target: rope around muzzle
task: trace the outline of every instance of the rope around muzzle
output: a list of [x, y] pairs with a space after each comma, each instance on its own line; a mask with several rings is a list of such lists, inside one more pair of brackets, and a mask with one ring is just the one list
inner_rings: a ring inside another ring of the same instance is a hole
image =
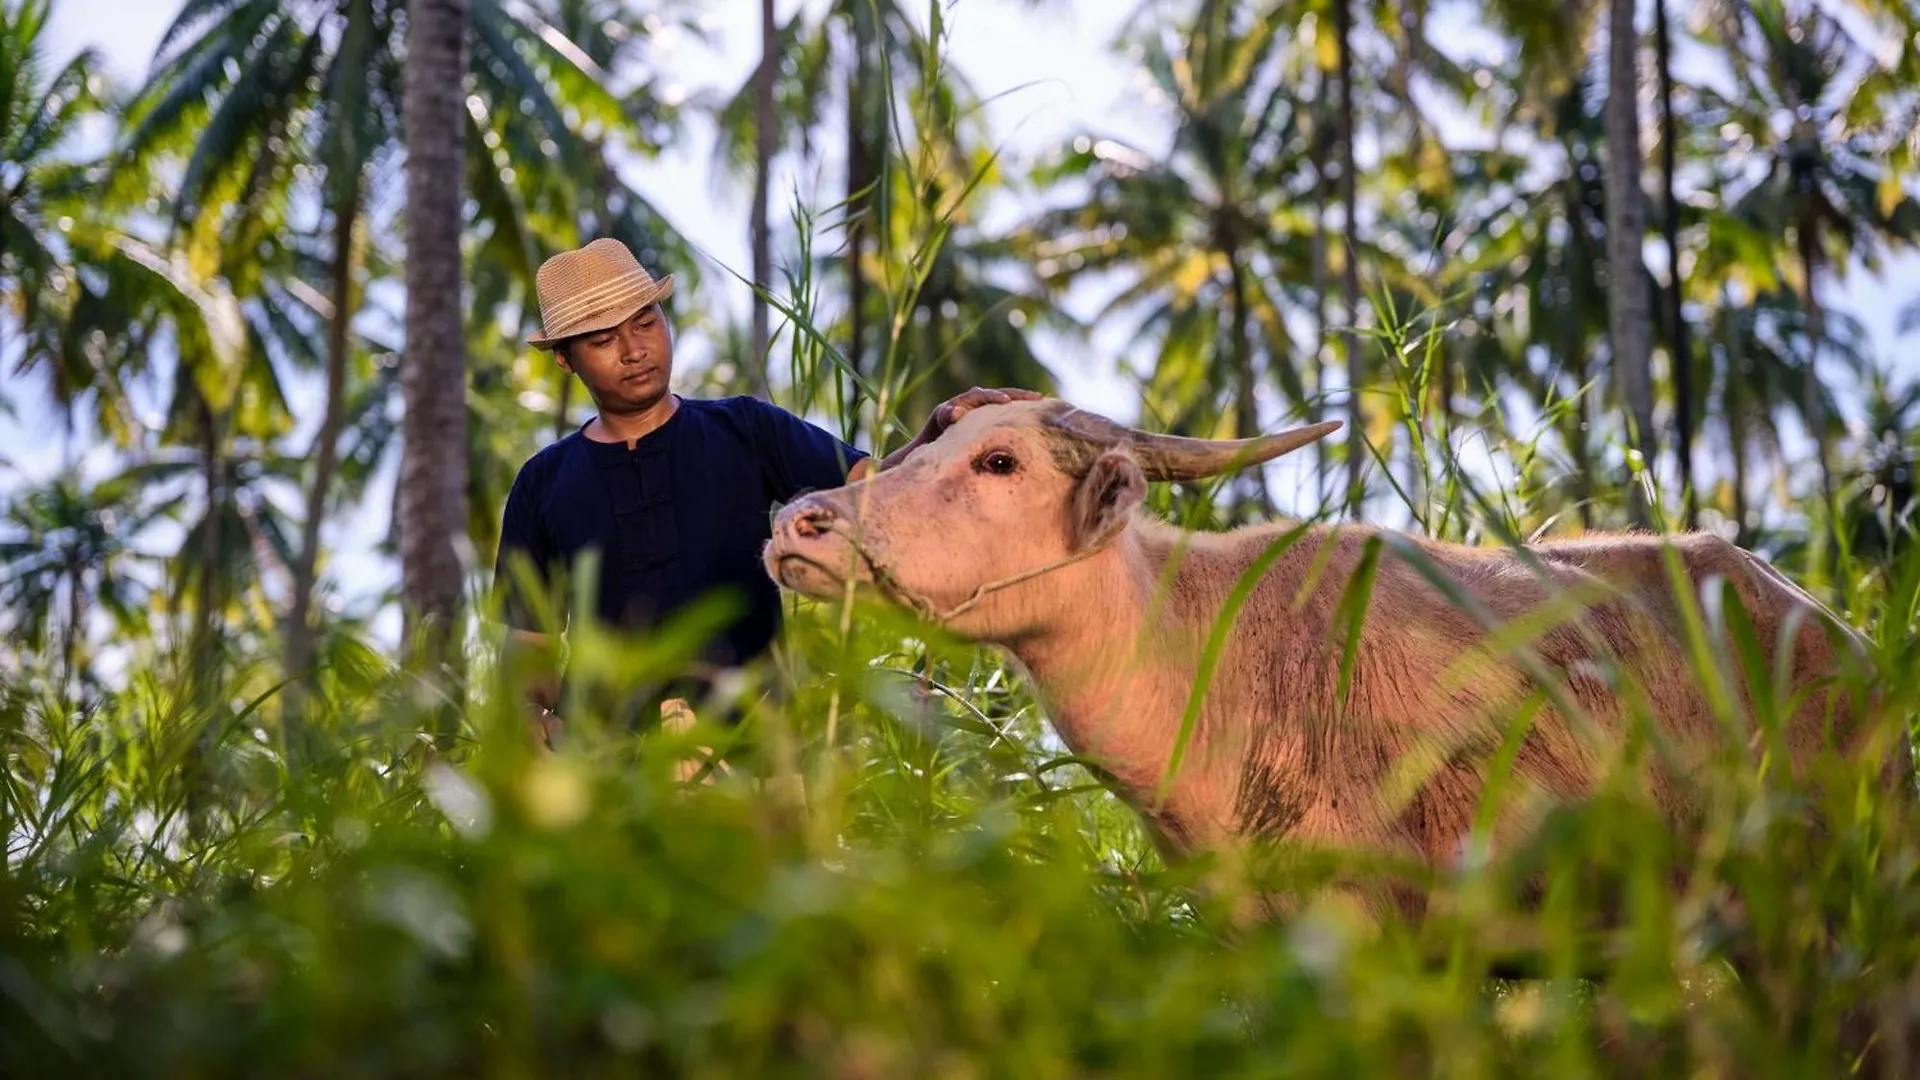
[[939, 611], [929, 599], [907, 587], [867, 549], [848, 523], [836, 515], [825, 523], [826, 531], [840, 535], [865, 564], [876, 586], [896, 600], [930, 621], [944, 623], [966, 613], [994, 592], [1031, 580], [1086, 559], [1101, 552], [1121, 530], [1117, 528], [1096, 538], [1080, 551], [1031, 569], [978, 586], [967, 599], [945, 611]]

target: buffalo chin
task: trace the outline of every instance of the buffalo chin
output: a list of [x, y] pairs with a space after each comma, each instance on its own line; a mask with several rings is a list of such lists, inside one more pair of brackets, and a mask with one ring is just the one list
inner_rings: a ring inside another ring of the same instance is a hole
[[779, 544], [770, 544], [764, 554], [763, 561], [770, 576], [777, 585], [798, 594], [818, 599], [834, 598], [842, 594], [846, 584], [844, 576], [835, 572], [817, 558], [788, 549], [783, 549]]

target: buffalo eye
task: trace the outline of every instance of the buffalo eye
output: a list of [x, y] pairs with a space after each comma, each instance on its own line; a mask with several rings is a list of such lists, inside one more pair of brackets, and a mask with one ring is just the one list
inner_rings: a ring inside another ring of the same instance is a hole
[[974, 463], [975, 471], [1002, 476], [1010, 475], [1018, 469], [1018, 462], [1011, 454], [1003, 450], [994, 450], [981, 455]]

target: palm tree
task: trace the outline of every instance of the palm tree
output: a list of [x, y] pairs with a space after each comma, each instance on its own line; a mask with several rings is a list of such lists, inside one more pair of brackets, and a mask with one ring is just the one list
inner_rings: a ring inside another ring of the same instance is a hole
[[[357, 309], [354, 292], [354, 238], [363, 212], [367, 163], [387, 136], [383, 129], [390, 110], [381, 95], [375, 52], [392, 30], [393, 8], [370, 0], [347, 0], [306, 12], [305, 21], [270, 4], [252, 2], [218, 20], [208, 4], [188, 2], [164, 35], [149, 85], [132, 106], [137, 123], [123, 150], [124, 162], [142, 162], [177, 151], [187, 161], [173, 207], [173, 222], [191, 249], [218, 251], [229, 272], [257, 262], [285, 220], [298, 165], [311, 161], [321, 169], [320, 201], [331, 218], [322, 422], [307, 456], [312, 462], [298, 552], [294, 560], [285, 641], [286, 670], [304, 673], [311, 648], [309, 613], [323, 517], [334, 479], [352, 319]], [[218, 102], [210, 110], [198, 103], [211, 92]]]
[[[1651, 472], [1657, 457], [1657, 433], [1654, 427], [1650, 358], [1648, 284], [1642, 253], [1646, 225], [1638, 115], [1638, 37], [1634, 26], [1635, 0], [1610, 0], [1608, 38], [1608, 84], [1606, 104], [1606, 216], [1611, 360], [1632, 425], [1627, 442]], [[1633, 487], [1632, 513], [1636, 524], [1644, 527], [1652, 525], [1652, 506], [1637, 483]]]
[[64, 158], [66, 140], [82, 117], [97, 107], [94, 70], [98, 56], [82, 50], [49, 79], [44, 79], [42, 38], [50, 11], [48, 0], [6, 0], [0, 7], [0, 158], [6, 164], [0, 168], [0, 303], [20, 338], [19, 373], [44, 368], [50, 392], [70, 417], [80, 398], [100, 381], [84, 364], [86, 356], [61, 348], [62, 331], [76, 286], [72, 270], [72, 254], [60, 219], [85, 208], [86, 170]]
[[1811, 354], [1806, 363], [1803, 408], [1817, 452], [1823, 503], [1832, 509], [1836, 491], [1831, 445], [1834, 432], [1819, 368], [1829, 341], [1829, 313], [1817, 293], [1821, 277], [1857, 257], [1872, 268], [1884, 247], [1920, 239], [1920, 205], [1897, 188], [1885, 188], [1879, 157], [1896, 154], [1901, 131], [1880, 121], [1880, 83], [1852, 77], [1863, 51], [1840, 24], [1813, 5], [1789, 6], [1782, 0], [1719, 5], [1712, 40], [1726, 51], [1738, 94], [1731, 99], [1700, 87], [1704, 116], [1750, 141], [1749, 160], [1727, 162], [1729, 173], [1748, 172], [1759, 177], [1731, 200], [1730, 213], [1767, 236], [1791, 236], [1795, 276]]
[[[173, 477], [197, 483], [202, 516], [173, 565], [181, 601], [191, 586], [193, 602], [175, 607], [195, 614], [189, 653], [194, 659], [195, 695], [207, 694], [217, 684], [218, 662], [229, 603], [237, 593], [226, 585], [253, 563], [235, 558], [234, 531], [216, 527], [216, 509], [241, 498], [236, 478], [242, 462], [268, 454], [261, 448], [286, 435], [292, 424], [279, 377], [254, 324], [222, 278], [197, 268], [180, 252], [169, 257], [118, 231], [114, 223], [79, 219], [69, 234], [76, 263], [88, 269], [76, 279], [58, 347], [62, 355], [86, 357], [73, 365], [104, 374], [103, 387], [124, 401], [127, 387], [152, 382], [156, 373], [147, 363], [147, 351], [165, 349], [174, 359], [170, 380], [160, 388], [167, 400], [157, 431], [140, 424], [122, 433], [122, 441], [142, 457], [167, 458]], [[189, 501], [177, 495], [157, 500], [160, 506], [181, 507]]]
[[[1838, 396], [1826, 385], [1818, 390], [1816, 403], [1810, 405], [1805, 390], [1814, 354], [1810, 318], [1795, 292], [1771, 289], [1740, 305], [1729, 296], [1711, 313], [1710, 338], [1717, 409], [1727, 426], [1729, 441], [1729, 512], [1743, 538], [1754, 539], [1759, 529], [1751, 503], [1750, 466], [1757, 448], [1772, 465], [1777, 486], [1783, 487], [1793, 471], [1786, 456], [1779, 418], [1792, 415], [1802, 427], [1811, 430], [1814, 417], [1837, 416]], [[1837, 365], [1855, 375], [1869, 371], [1865, 331], [1852, 317], [1831, 312], [1821, 328], [1826, 340], [1818, 355], [1830, 366]]]
[[399, 483], [403, 607], [410, 628], [423, 619], [431, 626], [428, 656], [437, 663], [451, 636], [450, 625], [459, 603], [463, 578], [456, 538], [465, 534], [467, 473], [466, 402], [461, 265], [463, 134], [462, 74], [466, 68], [467, 0], [413, 0], [409, 8], [405, 92], [405, 136], [407, 157], [406, 308], [402, 375], [404, 452]]
[[[1015, 243], [982, 237], [965, 209], [942, 206], [937, 183], [917, 197], [932, 199], [932, 205], [915, 205], [916, 195], [905, 190], [894, 196], [898, 204], [913, 210], [894, 215], [895, 231], [903, 234], [937, 220], [946, 220], [944, 239], [929, 255], [922, 284], [912, 296], [912, 316], [898, 322], [897, 351], [907, 359], [905, 369], [896, 373], [898, 389], [888, 396], [895, 416], [924, 416], [940, 402], [974, 385], [1026, 387], [1044, 393], [1055, 392], [1055, 379], [1036, 352], [1031, 336], [1043, 326], [1067, 333], [1077, 327], [1041, 292], [1023, 290], [1016, 285], [1026, 274]], [[895, 249], [910, 248], [904, 234], [893, 239]], [[910, 186], [902, 174], [895, 181], [903, 189]]]
[[773, 21], [772, 3], [762, 3], [762, 60], [746, 82], [717, 106], [714, 115], [720, 131], [714, 158], [715, 169], [750, 175], [753, 187], [750, 223], [752, 307], [749, 333], [734, 369], [746, 373], [746, 383], [758, 394], [770, 387], [768, 350], [772, 337], [770, 307], [759, 290], [773, 288], [774, 228], [771, 214], [773, 165], [782, 154], [797, 152], [804, 157], [812, 154], [814, 138], [824, 121], [824, 105], [832, 97], [833, 60], [831, 12], [820, 26], [809, 25], [803, 12], [796, 12], [784, 25]]
[[869, 261], [879, 256], [869, 248], [888, 235], [891, 187], [888, 181], [897, 149], [893, 144], [897, 102], [917, 88], [923, 93], [936, 93], [955, 88], [958, 77], [943, 67], [909, 8], [898, 0], [833, 0], [820, 24], [805, 32], [798, 50], [803, 57], [831, 56], [825, 43], [833, 27], [838, 26], [845, 147], [844, 198], [840, 208], [845, 226], [845, 247], [841, 256], [847, 287], [848, 326], [842, 351], [856, 378], [870, 379], [875, 373], [870, 357], [876, 343], [869, 340], [875, 321], [870, 298], [873, 274]]
[[1855, 469], [1844, 511], [1850, 541], [1848, 550], [1857, 557], [1876, 558], [1889, 562], [1907, 549], [1920, 529], [1920, 382], [1910, 382], [1903, 390], [1894, 387], [1885, 372], [1875, 370], [1870, 381], [1865, 410], [1867, 416], [1865, 453]]
[[[1279, 42], [1276, 20], [1258, 20], [1244, 34], [1232, 0], [1207, 0], [1177, 44], [1164, 26], [1141, 43], [1146, 69], [1178, 113], [1170, 152], [1150, 154], [1114, 138], [1085, 135], [1039, 176], [1049, 181], [1075, 180], [1088, 185], [1080, 204], [1045, 212], [1027, 228], [1028, 246], [1043, 282], [1060, 287], [1084, 276], [1123, 270], [1131, 280], [1109, 303], [1100, 317], [1144, 309], [1138, 337], [1158, 343], [1158, 353], [1147, 390], [1147, 409], [1172, 429], [1211, 434], [1257, 432], [1262, 369], [1294, 406], [1307, 407], [1307, 388], [1290, 358], [1296, 350], [1283, 315], [1294, 302], [1278, 283], [1310, 281], [1313, 259], [1312, 222], [1294, 207], [1310, 205], [1317, 178], [1305, 154], [1307, 111], [1288, 91], [1274, 61]], [[1261, 473], [1249, 470], [1239, 506], [1272, 508]], [[1212, 365], [1224, 359], [1224, 378]]]
[[12, 491], [0, 513], [0, 526], [8, 535], [0, 538], [0, 607], [9, 612], [5, 632], [28, 655], [43, 648], [58, 633], [59, 687], [65, 689], [84, 679], [81, 653], [86, 644], [88, 613], [105, 612], [122, 631], [134, 631], [143, 622], [144, 587], [130, 571], [138, 556], [125, 541], [144, 527], [148, 514], [137, 502], [138, 489], [123, 476], [90, 484], [75, 471], [55, 476], [43, 483]]

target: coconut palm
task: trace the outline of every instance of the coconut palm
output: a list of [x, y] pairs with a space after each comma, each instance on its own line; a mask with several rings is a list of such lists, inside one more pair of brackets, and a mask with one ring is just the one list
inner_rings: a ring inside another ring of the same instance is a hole
[[[894, 214], [895, 231], [904, 234], [919, 228], [938, 230], [943, 240], [925, 256], [924, 276], [911, 297], [912, 313], [896, 321], [897, 339], [892, 345], [904, 359], [888, 398], [895, 416], [922, 416], [945, 400], [975, 385], [1027, 387], [1046, 394], [1056, 391], [1055, 379], [1035, 350], [1032, 335], [1044, 326], [1061, 333], [1080, 329], [1041, 292], [1020, 287], [1029, 276], [1014, 242], [983, 237], [967, 208], [944, 205], [937, 182], [921, 194], [913, 210]], [[903, 234], [890, 245], [897, 250], [911, 250], [911, 243]], [[917, 201], [904, 190], [895, 200], [904, 207]], [[908, 188], [904, 174], [896, 182]]]
[[[1726, 430], [1728, 462], [1725, 479], [1710, 502], [1735, 524], [1739, 542], [1753, 543], [1761, 531], [1753, 499], [1752, 464], [1756, 459], [1771, 463], [1776, 488], [1783, 488], [1791, 472], [1780, 420], [1792, 416], [1804, 429], [1811, 430], [1816, 419], [1837, 416], [1838, 397], [1830, 386], [1820, 386], [1817, 403], [1809, 405], [1805, 389], [1815, 354], [1811, 320], [1796, 292], [1777, 288], [1759, 293], [1746, 303], [1736, 302], [1730, 293], [1711, 309], [1703, 335], [1709, 380], [1705, 388]], [[1864, 327], [1843, 313], [1833, 312], [1821, 323], [1825, 344], [1817, 351], [1822, 361], [1858, 375], [1869, 370]]]
[[[1277, 21], [1258, 21], [1241, 33], [1239, 4], [1213, 0], [1203, 4], [1184, 35], [1165, 25], [1151, 27], [1140, 44], [1145, 69], [1177, 113], [1171, 150], [1153, 154], [1114, 138], [1088, 133], [1038, 175], [1044, 181], [1084, 184], [1084, 196], [1071, 205], [1043, 213], [1028, 229], [1029, 247], [1043, 282], [1058, 288], [1086, 276], [1120, 272], [1127, 280], [1100, 317], [1133, 313], [1140, 321], [1136, 337], [1156, 343], [1157, 353], [1147, 387], [1146, 408], [1171, 429], [1208, 434], [1248, 434], [1258, 430], [1262, 370], [1291, 404], [1304, 407], [1309, 395], [1293, 358], [1296, 348], [1284, 314], [1295, 301], [1280, 285], [1312, 279], [1312, 224], [1298, 207], [1310, 206], [1316, 177], [1305, 156], [1307, 111], [1289, 92], [1274, 59], [1279, 42]], [[1261, 473], [1248, 471], [1240, 505], [1271, 507]], [[1215, 357], [1224, 358], [1224, 377], [1216, 376]]]
[[[796, 19], [787, 29], [796, 63], [789, 90], [775, 86], [776, 103], [789, 102], [797, 121], [790, 130], [810, 148], [812, 134], [825, 118], [820, 111], [826, 96], [819, 94], [837, 74], [842, 83], [841, 104], [845, 152], [844, 197], [838, 209], [844, 224], [844, 247], [839, 256], [847, 288], [847, 325], [841, 350], [855, 380], [871, 385], [881, 348], [873, 329], [887, 327], [873, 303], [876, 263], [888, 257], [879, 247], [890, 238], [892, 172], [903, 147], [895, 145], [896, 133], [910, 138], [911, 98], [972, 97], [959, 75], [946, 67], [915, 16], [918, 9], [897, 0], [834, 0], [815, 24]], [[962, 110], [949, 106], [949, 116], [958, 117]]]
[[[194, 615], [189, 651], [196, 659], [197, 694], [217, 685], [219, 653], [230, 605], [239, 592], [230, 584], [252, 571], [253, 560], [241, 559], [235, 531], [214, 526], [216, 508], [236, 501], [268, 511], [271, 505], [249, 474], [241, 484], [242, 459], [260, 458], [263, 447], [286, 435], [293, 424], [278, 375], [259, 328], [221, 278], [196, 269], [180, 252], [169, 257], [97, 220], [81, 219], [69, 234], [76, 264], [86, 269], [76, 274], [57, 346], [61, 355], [83, 357], [69, 366], [111, 375], [113, 396], [124, 402], [135, 388], [162, 396], [158, 425], [135, 424], [120, 435], [134, 454], [153, 462], [165, 461], [176, 484], [193, 483], [192, 499], [181, 490], [157, 498], [156, 504], [180, 513], [197, 504], [201, 512], [172, 565], [177, 610]], [[151, 365], [150, 353], [170, 355], [171, 366]], [[273, 475], [283, 480], [291, 474], [284, 468]], [[149, 473], [134, 470], [143, 485]]]
[[1866, 404], [1866, 445], [1848, 485], [1849, 496], [1843, 508], [1852, 555], [1890, 562], [1910, 545], [1920, 527], [1920, 382], [1911, 382], [1904, 388], [1895, 387], [1884, 371], [1875, 370], [1870, 379]]
[[1737, 92], [1730, 97], [1699, 87], [1703, 118], [1747, 151], [1724, 165], [1729, 175], [1756, 177], [1730, 196], [1730, 213], [1767, 237], [1792, 237], [1792, 268], [1812, 352], [1805, 369], [1804, 410], [1816, 447], [1823, 501], [1831, 508], [1836, 492], [1832, 451], [1835, 425], [1828, 412], [1821, 370], [1831, 315], [1819, 294], [1820, 279], [1858, 259], [1872, 269], [1887, 247], [1920, 239], [1920, 207], [1895, 184], [1889, 192], [1879, 158], [1893, 152], [1902, 132], [1886, 126], [1877, 82], [1854, 75], [1867, 56], [1842, 25], [1815, 5], [1754, 0], [1748, 3], [1719, 5], [1707, 40], [1724, 50]]
[[[1608, 330], [1608, 296], [1603, 276], [1605, 233], [1605, 172], [1595, 149], [1604, 135], [1603, 117], [1588, 107], [1590, 82], [1576, 72], [1573, 78], [1516, 92], [1502, 121], [1528, 133], [1532, 141], [1527, 168], [1489, 174], [1492, 183], [1482, 205], [1458, 231], [1466, 238], [1441, 281], [1481, 300], [1474, 326], [1491, 329], [1469, 335], [1459, 363], [1468, 386], [1491, 391], [1515, 383], [1553, 420], [1566, 456], [1563, 476], [1570, 506], [1584, 528], [1594, 527], [1601, 483], [1591, 442], [1598, 430], [1595, 389], [1609, 383], [1592, 359]], [[1517, 58], [1497, 82], [1523, 88], [1534, 86], [1525, 58]], [[1504, 320], [1494, 312], [1504, 308], [1525, 316]]]
[[40, 654], [57, 639], [58, 685], [65, 690], [85, 678], [84, 656], [89, 636], [89, 616], [104, 613], [122, 633], [141, 629], [146, 588], [134, 571], [140, 556], [126, 541], [143, 528], [151, 512], [139, 504], [140, 488], [123, 476], [92, 483], [74, 470], [12, 490], [0, 515], [0, 609], [6, 613], [6, 632], [25, 657]]
[[1353, 54], [1355, 46], [1351, 0], [1334, 0], [1333, 8], [1338, 88], [1336, 119], [1338, 153], [1337, 184], [1345, 241], [1342, 263], [1342, 307], [1349, 329], [1343, 339], [1348, 393], [1347, 507], [1350, 515], [1357, 517], [1365, 497], [1361, 479], [1367, 433], [1361, 388], [1365, 385], [1364, 364], [1357, 334], [1359, 319], [1359, 296], [1357, 254], [1358, 225], [1355, 92]]
[[52, 397], [70, 417], [80, 398], [100, 383], [100, 374], [84, 366], [87, 356], [61, 348], [62, 330], [75, 289], [70, 246], [65, 237], [73, 213], [81, 212], [88, 179], [84, 169], [66, 157], [66, 141], [80, 119], [97, 107], [95, 67], [99, 58], [91, 51], [81, 51], [48, 78], [44, 67], [45, 33], [51, 8], [47, 0], [6, 0], [0, 7], [0, 278], [0, 305], [11, 325], [0, 326], [0, 332], [13, 331], [19, 350], [16, 373], [42, 373]]

